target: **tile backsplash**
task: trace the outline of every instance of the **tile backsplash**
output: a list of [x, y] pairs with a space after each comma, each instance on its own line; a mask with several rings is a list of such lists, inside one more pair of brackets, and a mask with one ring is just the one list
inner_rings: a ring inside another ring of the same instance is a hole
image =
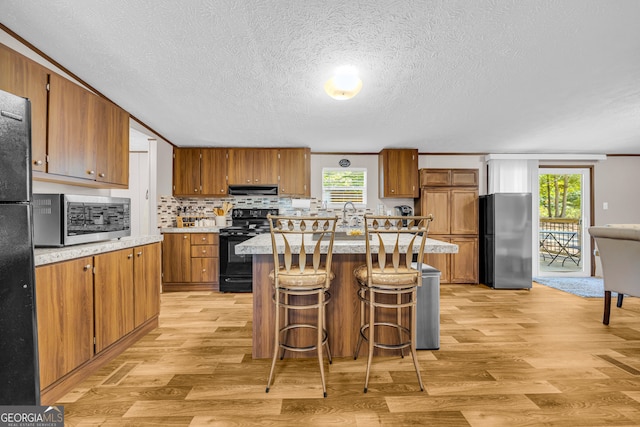
[[[234, 208], [278, 208], [281, 215], [295, 215], [298, 211], [302, 215], [308, 215], [323, 214], [336, 215], [342, 218], [342, 209], [324, 209], [320, 200], [313, 198], [309, 199], [309, 209], [301, 209], [293, 208], [293, 198], [267, 197], [251, 197], [203, 198], [178, 198], [170, 196], [160, 196], [157, 209], [158, 221], [158, 228], [167, 228], [176, 227], [176, 219], [179, 208], [182, 212], [186, 208], [197, 214], [213, 218], [213, 209], [222, 207], [224, 202], [231, 203]], [[358, 209], [348, 213], [347, 220], [352, 220], [361, 224], [363, 215], [371, 210]], [[231, 225], [230, 211], [227, 215], [227, 224]]]

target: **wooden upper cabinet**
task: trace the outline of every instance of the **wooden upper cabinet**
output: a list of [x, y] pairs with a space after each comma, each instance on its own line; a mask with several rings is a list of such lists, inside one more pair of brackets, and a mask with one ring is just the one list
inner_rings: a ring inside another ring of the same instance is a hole
[[421, 187], [447, 186], [478, 186], [478, 169], [420, 169], [420, 183]]
[[174, 148], [173, 174], [174, 184], [173, 188], [174, 196], [192, 196], [201, 194], [200, 171], [200, 163], [201, 149], [197, 148]]
[[380, 181], [379, 188], [381, 198], [417, 198], [419, 194], [418, 181], [418, 149], [383, 149], [379, 155], [379, 177]]
[[228, 194], [227, 175], [227, 148], [209, 148], [201, 150], [201, 163], [200, 167], [201, 189], [201, 194], [208, 196], [225, 196]]
[[94, 134], [94, 141], [101, 141], [96, 146], [97, 150], [96, 167], [96, 181], [128, 186], [129, 176], [129, 113], [103, 98], [92, 96], [92, 103], [98, 105], [102, 115], [96, 116], [90, 128]]
[[55, 174], [93, 180], [96, 176], [96, 154], [95, 145], [89, 141], [88, 125], [91, 117], [96, 114], [95, 105], [92, 105], [92, 115], [89, 111], [90, 92], [70, 81], [55, 74], [51, 74], [50, 79], [49, 104], [49, 134], [48, 147], [49, 157], [48, 172]]
[[259, 185], [278, 184], [278, 149], [267, 149], [230, 148], [228, 151], [228, 185]]
[[0, 90], [8, 92], [29, 99], [31, 103], [31, 133], [32, 155], [32, 167], [34, 171], [46, 172], [46, 164], [47, 144], [46, 140], [47, 124], [47, 87], [49, 75], [49, 71], [39, 64], [17, 53], [4, 45], [0, 44]]
[[278, 168], [279, 174], [278, 178], [280, 195], [295, 196], [310, 197], [310, 148], [283, 148], [278, 150]]

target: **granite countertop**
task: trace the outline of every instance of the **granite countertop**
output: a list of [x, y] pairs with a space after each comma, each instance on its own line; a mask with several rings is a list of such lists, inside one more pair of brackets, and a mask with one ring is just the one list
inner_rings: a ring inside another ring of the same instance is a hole
[[226, 227], [213, 226], [211, 227], [187, 227], [181, 228], [175, 227], [161, 228], [159, 232], [163, 233], [219, 233], [221, 229]]
[[35, 256], [35, 265], [38, 266], [85, 257], [107, 252], [159, 242], [163, 240], [163, 235], [146, 235], [144, 236], [134, 236], [106, 241], [76, 245], [59, 248], [36, 248], [34, 252]]
[[[271, 235], [267, 233], [256, 236], [235, 246], [236, 250], [236, 254], [271, 254], [272, 250]], [[361, 239], [353, 240], [334, 240], [333, 254], [366, 254], [366, 249], [364, 235]], [[428, 238], [425, 247], [425, 252], [430, 253], [457, 253], [459, 249], [457, 245]], [[317, 243], [309, 238], [304, 240], [308, 248]], [[404, 247], [401, 245], [399, 250], [405, 251], [410, 239], [407, 235]], [[377, 253], [378, 245], [371, 243], [371, 250]], [[283, 252], [285, 246], [278, 243], [278, 248], [279, 252]], [[326, 252], [328, 244], [322, 244], [320, 250]], [[413, 249], [418, 250], [419, 246], [415, 243]], [[293, 241], [292, 246], [297, 245]], [[291, 247], [294, 251], [298, 249]]]

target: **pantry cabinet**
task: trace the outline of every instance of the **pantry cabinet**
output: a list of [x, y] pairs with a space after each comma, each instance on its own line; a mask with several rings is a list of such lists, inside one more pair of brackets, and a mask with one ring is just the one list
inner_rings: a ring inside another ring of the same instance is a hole
[[429, 236], [435, 239], [453, 243], [459, 246], [458, 254], [426, 254], [425, 262], [441, 270], [441, 283], [478, 283], [478, 169], [420, 169], [420, 176], [421, 188], [420, 193], [420, 199], [416, 205], [416, 213], [422, 215], [432, 214], [434, 219], [429, 228]]
[[278, 174], [279, 194], [283, 196], [306, 197], [310, 197], [310, 148], [282, 148], [278, 150]]
[[278, 150], [270, 148], [259, 149], [253, 148], [229, 148], [228, 153], [228, 185], [278, 185]]
[[47, 144], [46, 140], [47, 126], [47, 87], [49, 75], [49, 71], [39, 64], [19, 54], [0, 43], [0, 90], [8, 92], [29, 99], [31, 103], [32, 170], [46, 172], [46, 164]]
[[382, 198], [417, 198], [419, 195], [418, 178], [418, 149], [384, 149], [379, 154], [379, 196]]
[[164, 233], [162, 257], [162, 272], [163, 290], [168, 291], [207, 290], [219, 289], [219, 236], [215, 233]]

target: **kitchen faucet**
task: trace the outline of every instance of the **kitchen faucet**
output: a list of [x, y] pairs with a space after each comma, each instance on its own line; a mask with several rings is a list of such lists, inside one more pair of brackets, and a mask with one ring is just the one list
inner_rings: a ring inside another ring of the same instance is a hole
[[352, 209], [353, 209], [353, 213], [356, 213], [357, 211], [354, 204], [352, 204], [354, 203], [349, 201], [344, 204], [343, 208], [342, 225], [344, 226], [349, 224], [349, 223], [346, 218], [347, 206], [347, 205], [351, 205]]

